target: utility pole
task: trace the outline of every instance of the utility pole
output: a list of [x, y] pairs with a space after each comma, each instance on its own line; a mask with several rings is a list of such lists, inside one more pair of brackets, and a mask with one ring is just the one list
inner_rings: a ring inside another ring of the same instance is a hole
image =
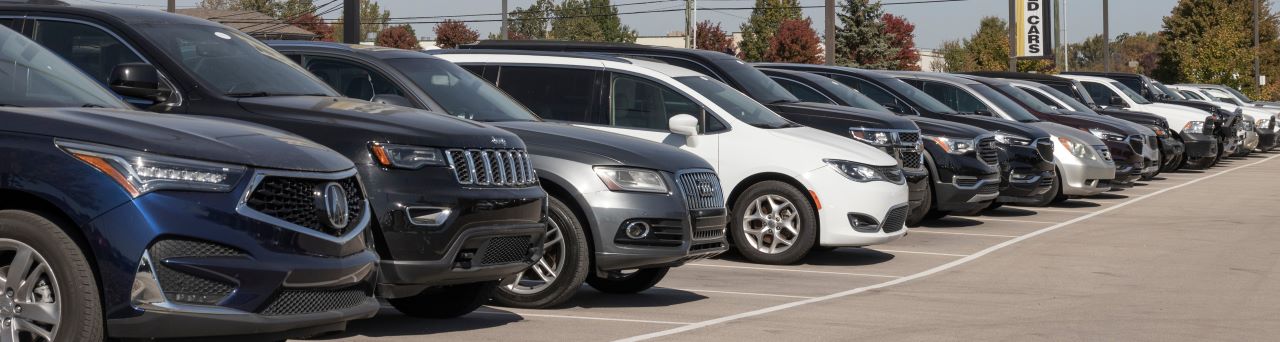
[[1259, 0], [1253, 0], [1253, 44], [1254, 50], [1253, 69], [1255, 85], [1259, 87], [1262, 86], [1262, 76], [1260, 73], [1260, 63], [1259, 54], [1260, 50], [1259, 39], [1259, 18], [1261, 14]]
[[[1052, 40], [1059, 45], [1055, 51], [1063, 56], [1065, 61], [1065, 54], [1061, 53], [1064, 51], [1060, 48], [1063, 44], [1064, 37], [1063, 36], [1063, 25], [1061, 20], [1062, 0], [1054, 1], [1054, 8], [1053, 21], [1055, 28], [1055, 35], [1056, 39]], [[1055, 61], [1057, 61], [1057, 57], [1055, 55]]]
[[508, 4], [508, 0], [502, 0], [501, 3], [502, 10], [501, 21], [502, 19], [500, 31], [501, 30], [499, 35], [500, 39], [505, 40], [509, 39], [508, 34], [510, 28], [509, 23]]
[[1018, 48], [1016, 45], [1016, 25], [1018, 18], [1016, 18], [1015, 2], [1016, 0], [1009, 0], [1009, 15], [1008, 38], [1009, 44], [1008, 67], [1010, 72], [1017, 72], [1016, 49]]
[[350, 44], [359, 44], [363, 38], [361, 33], [360, 20], [360, 0], [343, 0], [344, 11], [343, 12], [343, 43]]
[[685, 13], [685, 36], [684, 38], [685, 48], [696, 48], [696, 41], [694, 37], [696, 29], [695, 24], [693, 21], [694, 0], [685, 0], [686, 4]]
[[[1063, 72], [1070, 71], [1070, 60], [1071, 56], [1069, 48], [1069, 44], [1066, 40], [1067, 33], [1068, 27], [1065, 21], [1063, 21], [1062, 24], [1063, 33], [1061, 39], [1062, 37], [1062, 43], [1064, 57]], [[1061, 6], [1060, 10], [1065, 10], [1067, 6], [1066, 5], [1066, 0], [1060, 0]]]
[[825, 0], [825, 33], [824, 60], [826, 65], [835, 65], [835, 52], [836, 48], [835, 35], [835, 0]]
[[1107, 73], [1112, 71], [1112, 60], [1109, 30], [1109, 0], [1103, 0], [1103, 45], [1104, 65], [1104, 69]]
[[[167, 3], [167, 12], [172, 13], [176, 12], [176, 0], [168, 0]], [[1256, 44], [1256, 38], [1255, 40], [1255, 46]], [[1255, 24], [1256, 26], [1256, 22], [1255, 20]]]

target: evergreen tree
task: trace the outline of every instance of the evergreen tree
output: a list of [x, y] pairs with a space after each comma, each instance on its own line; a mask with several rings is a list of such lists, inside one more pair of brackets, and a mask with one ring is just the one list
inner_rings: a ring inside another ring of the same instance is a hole
[[840, 24], [836, 29], [836, 64], [854, 67], [874, 69], [891, 69], [896, 67], [898, 63], [894, 59], [898, 53], [897, 49], [891, 45], [890, 36], [885, 34], [884, 24], [881, 19], [884, 13], [879, 2], [872, 4], [867, 0], [845, 0], [838, 16]]
[[801, 19], [802, 15], [798, 0], [756, 0], [754, 8], [746, 23], [741, 26], [743, 38], [739, 45], [739, 57], [747, 61], [755, 62], [764, 60], [765, 53], [768, 49], [770, 40], [778, 30], [780, 24], [786, 20]]
[[554, 39], [580, 41], [621, 42], [628, 43], [634, 42], [638, 34], [628, 26], [622, 25], [616, 7], [612, 6], [609, 0], [566, 0], [554, 9], [555, 15], [551, 22], [551, 30], [548, 36]]

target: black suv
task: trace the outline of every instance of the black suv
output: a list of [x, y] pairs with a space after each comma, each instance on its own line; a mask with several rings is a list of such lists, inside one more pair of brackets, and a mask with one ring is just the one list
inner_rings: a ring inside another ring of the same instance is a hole
[[[336, 150], [353, 161], [369, 195], [375, 229], [373, 243], [381, 259], [379, 293], [405, 314], [426, 317], [452, 317], [470, 312], [489, 299], [499, 279], [521, 272], [540, 257], [545, 228], [546, 194], [539, 186], [521, 138], [492, 126], [425, 111], [345, 98], [290, 60], [257, 40], [232, 28], [189, 16], [125, 7], [85, 7], [26, 5], [0, 5], [0, 17], [24, 24], [26, 34], [133, 102], [158, 113], [222, 117], [253, 122], [290, 131]], [[138, 80], [135, 76], [159, 71], [159, 80]], [[278, 215], [286, 221], [299, 213], [282, 212]], [[275, 191], [296, 191], [287, 187]]]

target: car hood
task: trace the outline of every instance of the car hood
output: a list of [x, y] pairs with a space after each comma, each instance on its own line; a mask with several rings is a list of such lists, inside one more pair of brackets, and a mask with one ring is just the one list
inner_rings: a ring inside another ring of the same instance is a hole
[[1170, 128], [1180, 132], [1187, 123], [1191, 121], [1202, 121], [1212, 114], [1198, 109], [1177, 105], [1158, 103], [1152, 104], [1146, 104], [1134, 109], [1140, 111], [1152, 113], [1163, 117], [1168, 121]]
[[1109, 116], [1098, 115], [1082, 114], [1091, 119], [1110, 123], [1114, 125], [1128, 127], [1146, 136], [1156, 136], [1155, 131], [1149, 128], [1148, 126], [1131, 121]]
[[943, 136], [970, 139], [975, 138], [982, 135], [991, 134], [988, 130], [962, 123], [913, 116], [908, 118], [916, 123], [920, 128], [922, 134], [937, 136]]
[[803, 148], [804, 153], [821, 155], [825, 158], [842, 159], [877, 166], [886, 166], [897, 165], [897, 161], [886, 153], [869, 145], [857, 141], [851, 138], [847, 138], [823, 131], [808, 127], [794, 127], [790, 128], [765, 130], [773, 137], [759, 137], [763, 139], [778, 139], [779, 143], [788, 142], [792, 143], [796, 146]]
[[846, 120], [851, 122], [850, 127], [869, 127], [889, 129], [914, 130], [919, 129], [912, 121], [893, 114], [884, 113], [844, 106], [807, 102], [797, 102], [793, 103], [778, 103], [767, 106], [776, 112], [794, 115], [809, 115]]
[[114, 146], [164, 155], [265, 168], [300, 171], [332, 172], [349, 169], [354, 166], [351, 161], [330, 149], [307, 139], [265, 126], [229, 119], [153, 113], [121, 109], [66, 108], [5, 108], [0, 113], [0, 121], [5, 123], [0, 130], [20, 133], [41, 135], [70, 140]]
[[979, 115], [958, 115], [939, 114], [945, 117], [944, 121], [961, 123], [966, 124], [990, 131], [1001, 131], [1026, 137], [1032, 140], [1051, 137], [1048, 133], [1034, 126], [1025, 123]]
[[[1108, 130], [1126, 136], [1142, 134], [1144, 130], [1132, 127], [1127, 123], [1113, 121], [1101, 116], [1096, 116], [1083, 113], [1072, 112], [1066, 115], [1050, 115], [1055, 122], [1068, 126], [1086, 130], [1090, 128], [1096, 128]], [[1154, 134], [1149, 132], [1148, 135]]]
[[366, 137], [371, 140], [398, 144], [439, 147], [466, 148], [524, 148], [523, 142], [515, 135], [487, 124], [472, 121], [430, 111], [381, 104], [360, 100], [336, 97], [297, 96], [277, 97], [246, 98], [238, 100], [241, 107], [248, 111], [271, 118], [274, 126], [290, 129], [306, 125], [307, 136], [327, 145], [325, 139], [343, 139], [347, 137]]
[[615, 165], [628, 166], [673, 172], [693, 168], [713, 169], [708, 162], [694, 154], [674, 147], [618, 134], [553, 122], [521, 121], [497, 122], [490, 124], [516, 134], [526, 143], [530, 154], [569, 160], [590, 165]]
[[1151, 113], [1121, 109], [1094, 109], [1095, 112], [1110, 117], [1142, 125], [1154, 125], [1167, 128], [1168, 124], [1166, 119], [1160, 116]]

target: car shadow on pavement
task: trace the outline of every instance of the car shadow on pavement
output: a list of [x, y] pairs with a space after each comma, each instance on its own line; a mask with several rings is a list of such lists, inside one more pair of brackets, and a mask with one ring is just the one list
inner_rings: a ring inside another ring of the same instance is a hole
[[383, 308], [374, 318], [349, 322], [346, 331], [314, 337], [306, 340], [331, 340], [352, 338], [358, 340], [364, 337], [372, 338], [377, 337], [425, 335], [450, 332], [480, 330], [518, 322], [524, 319], [517, 314], [508, 312], [498, 309], [484, 308], [462, 317], [445, 320], [433, 320], [406, 316], [391, 308]]
[[805, 258], [801, 260], [800, 264], [805, 265], [828, 266], [864, 266], [878, 264], [890, 261], [896, 257], [892, 254], [865, 248], [851, 247], [846, 247], [827, 251], [811, 253]]
[[692, 292], [682, 290], [665, 288], [656, 288], [632, 294], [610, 294], [597, 291], [588, 286], [584, 285], [573, 298], [559, 308], [567, 308], [575, 307], [588, 308], [628, 308], [651, 307], [667, 307], [707, 299], [708, 297]]
[[989, 210], [982, 213], [983, 216], [1000, 217], [1018, 217], [1033, 216], [1038, 214], [1036, 211], [1006, 206], [992, 210]]
[[964, 228], [978, 226], [984, 224], [984, 222], [977, 220], [966, 218], [953, 216], [950, 216], [939, 219], [923, 221], [919, 227], [924, 228]]
[[1126, 199], [1130, 198], [1129, 196], [1112, 193], [1103, 193], [1089, 197], [1089, 199], [1109, 200], [1114, 199]]
[[1059, 203], [1054, 204], [1050, 207], [1057, 208], [1092, 208], [1099, 207], [1102, 205], [1094, 202], [1090, 202], [1086, 200], [1080, 200], [1072, 199]]

